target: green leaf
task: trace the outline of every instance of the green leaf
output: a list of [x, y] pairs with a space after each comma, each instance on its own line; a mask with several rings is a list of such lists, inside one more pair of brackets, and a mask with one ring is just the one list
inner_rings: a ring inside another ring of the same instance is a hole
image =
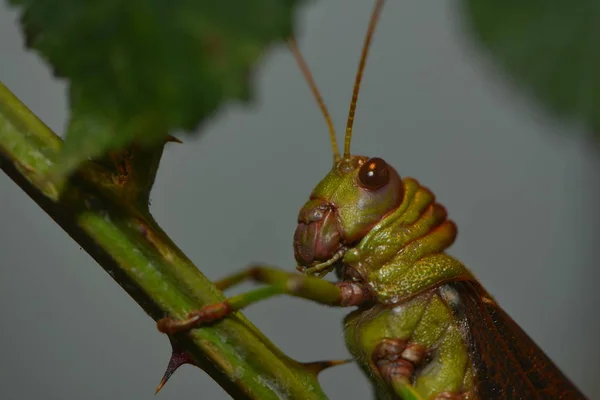
[[58, 171], [63, 177], [89, 157], [97, 157], [112, 149], [121, 148], [135, 142], [139, 144], [153, 144], [164, 141], [169, 131], [178, 130], [191, 131], [227, 101], [249, 101], [252, 93], [250, 82], [251, 69], [269, 45], [291, 36], [295, 7], [302, 0], [60, 0], [9, 0], [10, 4], [22, 6], [22, 23], [28, 46], [37, 50], [51, 65], [56, 75], [68, 79], [72, 113], [62, 157], [59, 161]]
[[501, 1], [481, 0], [463, 0], [466, 21], [480, 43], [489, 49], [496, 60], [515, 80], [516, 85], [534, 95], [542, 105], [560, 117], [568, 117], [581, 121], [600, 138], [600, 2], [593, 0], [510, 0]]

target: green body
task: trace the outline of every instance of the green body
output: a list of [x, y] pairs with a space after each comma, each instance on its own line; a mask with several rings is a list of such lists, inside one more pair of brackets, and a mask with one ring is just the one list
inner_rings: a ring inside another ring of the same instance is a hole
[[[369, 298], [344, 320], [345, 337], [348, 348], [375, 385], [378, 399], [510, 399], [581, 399], [585, 398], [527, 335], [495, 302], [465, 266], [444, 252], [455, 240], [457, 231], [454, 223], [448, 219], [445, 208], [437, 202], [430, 191], [411, 178], [400, 179], [396, 171], [382, 159], [350, 156], [336, 163], [331, 171], [317, 186], [299, 215], [306, 215], [315, 199], [329, 206], [328, 221], [334, 214], [339, 237], [339, 248], [331, 249], [330, 254], [344, 253], [336, 267], [343, 285], [359, 285]], [[303, 238], [294, 245], [304, 253], [307, 245], [334, 244], [338, 241], [320, 241], [319, 231], [312, 241]], [[320, 271], [319, 265], [328, 265], [328, 261], [315, 259], [306, 269]], [[390, 352], [389, 342], [402, 343], [402, 349]], [[333, 224], [322, 224], [330, 238]], [[300, 232], [309, 231], [299, 219]], [[418, 357], [409, 348], [421, 349]]]
[[357, 184], [359, 169], [369, 159], [356, 156], [339, 163], [317, 186], [311, 196], [332, 203], [340, 210], [342, 230], [355, 232], [357, 223], [364, 215], [379, 216], [377, 223], [371, 227], [355, 246], [345, 251], [340, 269], [341, 278], [351, 269], [353, 278], [367, 284], [375, 298], [375, 305], [358, 309], [346, 317], [344, 325], [347, 346], [377, 387], [378, 398], [385, 399], [395, 398], [392, 388], [383, 382], [372, 360], [373, 349], [385, 338], [404, 339], [434, 350], [427, 367], [417, 372], [414, 381], [414, 390], [423, 398], [429, 398], [437, 393], [467, 391], [472, 387], [472, 369], [469, 360], [466, 333], [452, 311], [450, 303], [458, 297], [445, 282], [473, 279], [469, 271], [459, 262], [443, 252], [455, 240], [456, 228], [453, 222], [448, 220], [445, 208], [437, 203], [433, 194], [413, 179], [405, 178], [400, 184], [390, 180], [387, 185], [396, 185], [402, 193], [400, 201], [391, 210], [386, 206], [393, 201], [384, 187], [366, 194], [378, 201], [368, 202], [360, 201], [366, 191]]

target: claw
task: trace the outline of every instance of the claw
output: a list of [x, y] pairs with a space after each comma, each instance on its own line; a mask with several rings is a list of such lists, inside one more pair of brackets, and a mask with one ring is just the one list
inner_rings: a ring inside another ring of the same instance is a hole
[[162, 389], [174, 372], [180, 367], [185, 364], [197, 365], [191, 356], [177, 345], [172, 339], [171, 341], [172, 353], [166, 370], [160, 382], [155, 391], [155, 395]]

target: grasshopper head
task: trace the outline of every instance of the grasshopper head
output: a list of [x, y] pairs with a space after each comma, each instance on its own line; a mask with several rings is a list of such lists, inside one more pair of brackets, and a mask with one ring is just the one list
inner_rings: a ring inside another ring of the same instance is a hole
[[313, 191], [308, 202], [301, 208], [294, 237], [294, 254], [301, 270], [328, 262], [336, 256], [362, 239], [375, 224], [401, 204], [404, 191], [401, 179], [397, 172], [381, 158], [369, 158], [362, 156], [350, 156], [336, 162], [332, 170], [319, 183]]
[[312, 193], [310, 199], [300, 210], [297, 227], [294, 237], [294, 251], [299, 270], [309, 274], [318, 273], [322, 275], [328, 272], [341, 257], [346, 249], [353, 246], [368, 233], [370, 229], [388, 213], [398, 207], [402, 201], [403, 193], [403, 185], [398, 173], [381, 158], [369, 158], [362, 156], [351, 156], [350, 150], [352, 131], [360, 86], [370, 44], [385, 0], [377, 0], [371, 16], [360, 59], [347, 121], [343, 157], [338, 149], [335, 131], [331, 118], [312, 76], [293, 38], [288, 43], [329, 127], [329, 134], [333, 152], [334, 164], [333, 169], [317, 186]]

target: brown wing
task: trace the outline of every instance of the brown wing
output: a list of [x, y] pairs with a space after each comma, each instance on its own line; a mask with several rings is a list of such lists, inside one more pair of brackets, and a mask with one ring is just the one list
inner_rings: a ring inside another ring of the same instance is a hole
[[495, 303], [480, 284], [476, 282], [458, 282], [450, 284], [458, 293], [461, 301], [455, 303], [453, 308], [460, 318], [467, 321], [469, 329], [469, 339], [470, 353], [475, 372], [475, 379], [478, 397], [483, 400], [500, 399], [506, 400], [511, 399], [586, 399], [558, 368], [520, 327], [516, 324], [512, 318]]

